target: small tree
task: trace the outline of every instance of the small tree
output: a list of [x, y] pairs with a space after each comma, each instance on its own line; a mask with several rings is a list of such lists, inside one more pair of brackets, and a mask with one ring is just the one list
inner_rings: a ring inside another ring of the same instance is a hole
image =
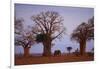
[[72, 47], [67, 47], [67, 49], [69, 52], [70, 55], [70, 51], [72, 50]]
[[91, 52], [94, 53], [94, 48], [93, 49], [92, 47]]
[[17, 19], [19, 20], [15, 20], [15, 45], [18, 46], [22, 46], [24, 50], [24, 55], [25, 57], [29, 56], [29, 50], [34, 43], [34, 38], [33, 33], [32, 33], [28, 31], [26, 31], [24, 30], [23, 21], [22, 19]]

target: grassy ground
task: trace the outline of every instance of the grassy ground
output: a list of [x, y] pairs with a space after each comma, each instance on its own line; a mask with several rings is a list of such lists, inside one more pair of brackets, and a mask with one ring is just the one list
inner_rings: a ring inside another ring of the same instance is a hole
[[22, 65], [35, 64], [39, 64], [52, 63], [66, 62], [72, 62], [85, 61], [93, 61], [94, 60], [94, 56], [92, 55], [87, 55], [87, 54], [82, 56], [78, 56], [71, 54], [67, 55], [64, 55], [56, 56], [44, 57], [46, 56], [41, 56], [35, 57], [37, 56], [23, 57], [15, 57], [15, 65]]

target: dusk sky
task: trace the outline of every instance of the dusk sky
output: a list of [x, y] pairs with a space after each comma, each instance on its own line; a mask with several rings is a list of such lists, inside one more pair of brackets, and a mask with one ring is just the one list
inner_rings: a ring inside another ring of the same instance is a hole
[[[74, 48], [73, 49], [72, 52], [76, 50], [78, 47], [79, 49], [79, 44], [77, 42], [73, 41], [70, 40], [70, 35], [77, 26], [83, 22], [86, 22], [87, 24], [88, 20], [88, 19], [92, 18], [94, 15], [94, 9], [92, 8], [88, 8], [76, 7], [60, 6], [56, 6], [40, 5], [35, 5], [29, 4], [31, 5], [27, 4], [15, 4], [15, 14], [16, 18], [23, 18], [24, 20], [25, 25], [24, 23], [25, 26], [31, 25], [30, 26], [34, 24], [34, 23], [31, 18], [31, 16], [38, 14], [41, 12], [52, 11], [58, 12], [63, 18], [64, 19], [63, 23], [67, 30], [66, 31], [67, 34], [62, 36], [64, 37], [59, 40], [57, 39], [54, 41], [53, 41], [55, 44], [56, 45], [52, 47], [52, 52], [54, 52], [54, 51], [59, 49], [59, 51], [60, 49], [62, 53], [67, 53], [68, 51], [67, 52], [66, 47], [70, 46]], [[31, 49], [30, 48], [30, 53], [42, 53], [43, 51], [43, 47], [41, 43], [33, 45]], [[91, 51], [91, 49], [92, 49], [94, 45], [94, 41], [92, 40], [88, 42], [87, 43], [86, 51]], [[23, 53], [23, 49], [20, 45], [20, 47], [16, 46], [18, 47], [15, 47], [15, 53]]]

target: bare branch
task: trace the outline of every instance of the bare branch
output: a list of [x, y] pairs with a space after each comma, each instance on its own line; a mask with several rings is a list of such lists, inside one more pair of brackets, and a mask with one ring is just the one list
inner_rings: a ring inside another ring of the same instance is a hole
[[53, 40], [60, 36], [64, 31], [63, 29], [59, 34], [52, 38], [52, 40]]

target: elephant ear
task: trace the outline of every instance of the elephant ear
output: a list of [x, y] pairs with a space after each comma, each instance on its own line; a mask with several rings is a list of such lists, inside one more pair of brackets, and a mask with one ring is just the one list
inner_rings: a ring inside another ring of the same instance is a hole
[[36, 39], [37, 42], [43, 42], [45, 39], [46, 35], [44, 34], [37, 34]]

